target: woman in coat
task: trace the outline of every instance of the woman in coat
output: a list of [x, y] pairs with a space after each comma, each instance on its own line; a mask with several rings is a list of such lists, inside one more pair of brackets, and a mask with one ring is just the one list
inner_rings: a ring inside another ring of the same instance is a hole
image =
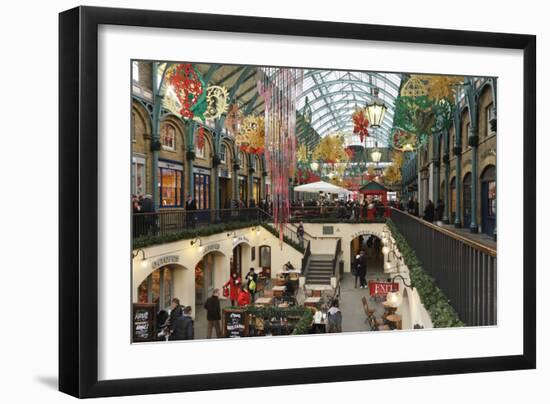
[[[229, 297], [231, 301], [231, 305], [235, 307], [235, 303], [238, 299], [241, 283], [241, 279], [238, 275], [237, 273], [232, 273], [230, 278], [223, 286], [223, 288], [229, 291]], [[224, 295], [225, 297], [225, 292]]]
[[250, 304], [251, 300], [250, 294], [247, 289], [245, 285], [242, 285], [238, 296], [237, 302], [240, 307], [244, 307]]

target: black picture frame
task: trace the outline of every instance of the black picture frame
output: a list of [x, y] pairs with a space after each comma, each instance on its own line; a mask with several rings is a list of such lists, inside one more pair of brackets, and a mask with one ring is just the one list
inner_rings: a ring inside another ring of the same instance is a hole
[[[527, 35], [313, 21], [144, 10], [79, 7], [60, 13], [59, 19], [59, 202], [59, 390], [80, 398], [298, 384], [510, 370], [536, 368], [536, 160], [536, 36]], [[523, 92], [524, 201], [523, 228], [523, 354], [508, 356], [310, 368], [193, 375], [98, 381], [98, 322], [98, 262], [98, 141], [98, 28], [100, 24], [301, 36], [395, 42], [517, 49], [522, 50], [524, 63]]]

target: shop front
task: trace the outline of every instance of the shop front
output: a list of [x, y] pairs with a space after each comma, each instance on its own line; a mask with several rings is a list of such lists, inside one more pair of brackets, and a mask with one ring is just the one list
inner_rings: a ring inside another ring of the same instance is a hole
[[161, 208], [179, 207], [183, 206], [183, 189], [184, 168], [182, 164], [176, 162], [165, 160], [159, 160], [158, 167], [158, 178], [160, 201]]
[[220, 166], [218, 170], [219, 180], [219, 193], [220, 209], [228, 209], [231, 207], [232, 191], [232, 186], [231, 171], [225, 166]]
[[199, 211], [197, 215], [197, 221], [202, 221], [209, 220], [210, 212], [206, 212], [211, 209], [210, 202], [211, 178], [210, 173], [210, 169], [195, 166], [193, 169], [194, 193], [196, 205], [196, 209]]

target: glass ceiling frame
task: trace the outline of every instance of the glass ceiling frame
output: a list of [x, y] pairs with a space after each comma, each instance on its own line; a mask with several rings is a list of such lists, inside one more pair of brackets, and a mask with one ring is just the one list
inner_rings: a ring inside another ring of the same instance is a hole
[[382, 146], [387, 145], [393, 123], [395, 101], [398, 95], [401, 82], [401, 75], [390, 73], [339, 71], [315, 70], [305, 70], [304, 75], [304, 88], [298, 99], [298, 110], [303, 110], [306, 96], [312, 112], [311, 126], [322, 136], [337, 132], [351, 133], [353, 129], [352, 115], [358, 107], [363, 107], [373, 99], [375, 87], [379, 89], [379, 96], [384, 102], [388, 108], [383, 122], [380, 128], [371, 132], [371, 136], [375, 136]]

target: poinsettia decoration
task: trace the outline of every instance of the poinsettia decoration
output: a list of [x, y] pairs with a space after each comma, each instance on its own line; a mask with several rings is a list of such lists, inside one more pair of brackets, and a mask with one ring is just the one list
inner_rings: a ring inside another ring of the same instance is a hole
[[196, 117], [203, 120], [207, 105], [206, 100], [206, 87], [202, 78], [192, 64], [182, 63], [174, 66], [169, 74], [168, 81], [174, 88], [175, 93], [181, 106], [180, 115], [184, 118], [192, 119]]
[[352, 118], [354, 125], [353, 133], [359, 135], [362, 143], [365, 137], [369, 137], [368, 126], [369, 123], [365, 113], [364, 109], [357, 109], [352, 116]]

